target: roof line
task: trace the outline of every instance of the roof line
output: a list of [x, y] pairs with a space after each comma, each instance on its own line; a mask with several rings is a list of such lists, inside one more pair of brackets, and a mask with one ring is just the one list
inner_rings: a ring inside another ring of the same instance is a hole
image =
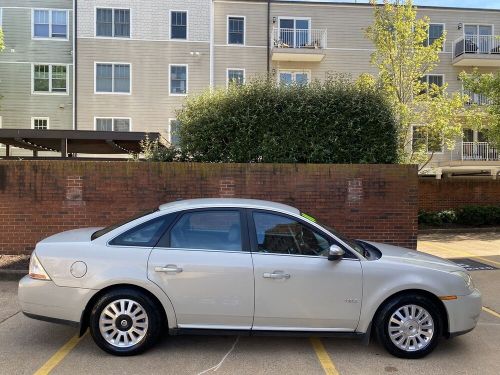
[[[308, 1], [300, 0], [270, 0], [271, 3], [299, 4], [309, 5], [314, 4], [339, 6], [350, 6], [371, 7], [372, 5], [368, 3], [356, 3], [344, 1], [340, 2], [333, 2], [322, 0], [312, 0]], [[413, 5], [418, 9], [450, 10], [465, 11], [472, 11], [495, 12], [500, 12], [500, 9], [483, 8], [465, 7], [436, 6], [424, 5]], [[252, 2], [258, 2], [267, 3], [267, 0], [212, 0], [215, 1], [229, 1]], [[379, 6], [383, 6], [383, 4], [376, 4]]]

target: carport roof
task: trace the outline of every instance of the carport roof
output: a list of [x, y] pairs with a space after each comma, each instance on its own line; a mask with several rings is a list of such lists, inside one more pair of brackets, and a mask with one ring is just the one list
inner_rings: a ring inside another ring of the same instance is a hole
[[63, 158], [69, 153], [98, 154], [120, 154], [137, 153], [141, 151], [140, 145], [140, 141], [147, 137], [151, 140], [156, 140], [160, 138], [160, 133], [132, 132], [100, 131], [72, 130], [52, 130], [18, 129], [0, 129], [0, 144], [31, 150], [35, 152], [40, 151], [49, 151], [60, 152]]

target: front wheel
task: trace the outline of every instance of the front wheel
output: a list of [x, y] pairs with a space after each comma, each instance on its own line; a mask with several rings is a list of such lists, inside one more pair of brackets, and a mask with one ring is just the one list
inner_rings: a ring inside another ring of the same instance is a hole
[[161, 330], [161, 315], [154, 303], [148, 296], [132, 289], [125, 289], [108, 292], [95, 303], [90, 315], [90, 331], [94, 340], [99, 347], [108, 353], [121, 356], [133, 355], [141, 353], [152, 345], [158, 340]]
[[442, 320], [439, 313], [439, 309], [431, 299], [418, 295], [398, 296], [391, 300], [382, 308], [377, 317], [375, 326], [378, 339], [389, 352], [394, 355], [401, 358], [415, 359], [423, 357], [432, 352], [437, 345], [442, 332]]

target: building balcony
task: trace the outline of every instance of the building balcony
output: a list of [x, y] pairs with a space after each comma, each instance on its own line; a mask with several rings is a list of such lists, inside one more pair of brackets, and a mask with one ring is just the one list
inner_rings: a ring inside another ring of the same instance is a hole
[[457, 39], [453, 44], [453, 60], [452, 62], [454, 66], [473, 66], [496, 67], [500, 67], [500, 36], [496, 35], [476, 36], [478, 35], [468, 35]]
[[462, 142], [461, 157], [462, 161], [500, 161], [500, 157], [499, 153], [497, 149], [491, 146], [486, 142]]
[[301, 29], [273, 28], [271, 36], [271, 53], [273, 61], [311, 62], [321, 62], [325, 56], [325, 51], [327, 44], [327, 29]]
[[491, 105], [492, 103], [491, 99], [490, 99], [486, 96], [482, 94], [478, 94], [470, 91], [464, 90], [463, 93], [468, 96], [468, 100], [466, 104], [467, 105], [474, 105], [472, 104], [479, 105]]

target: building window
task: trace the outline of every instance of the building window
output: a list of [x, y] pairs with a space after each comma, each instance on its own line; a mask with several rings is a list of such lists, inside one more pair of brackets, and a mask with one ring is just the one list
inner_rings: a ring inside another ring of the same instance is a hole
[[298, 71], [300, 72], [286, 71], [280, 71], [279, 74], [279, 80], [280, 84], [287, 85], [297, 84], [306, 85], [310, 81], [308, 72]]
[[414, 151], [418, 151], [422, 149], [429, 153], [443, 153], [443, 140], [442, 136], [437, 136], [432, 134], [428, 134], [427, 128], [422, 126], [412, 126], [412, 148]]
[[130, 118], [95, 118], [95, 131], [108, 131], [127, 132], [131, 130], [130, 122], [131, 123]]
[[228, 34], [227, 39], [228, 37], [227, 43], [235, 45], [245, 45], [245, 17], [240, 17], [228, 16]]
[[444, 83], [444, 76], [442, 75], [428, 75], [424, 76], [424, 81], [431, 85], [433, 84], [439, 87], [443, 87]]
[[237, 85], [243, 85], [245, 82], [245, 70], [243, 69], [228, 69], [227, 72], [227, 84], [228, 86], [232, 84]]
[[176, 119], [169, 119], [169, 125], [167, 131], [167, 135], [169, 143], [174, 146], [178, 146], [180, 142], [179, 130], [180, 128], [180, 122]]
[[186, 40], [187, 38], [187, 11], [171, 11], [171, 33], [170, 38], [173, 39]]
[[130, 9], [97, 8], [96, 11], [96, 36], [101, 37], [105, 37], [130, 38]]
[[[427, 85], [427, 87], [432, 87], [430, 86], [434, 85], [438, 87], [443, 87], [444, 85], [444, 75], [426, 75], [421, 78], [422, 83]], [[424, 88], [421, 93], [422, 94], [426, 93], [428, 88]], [[431, 92], [433, 91], [432, 89]]]
[[33, 93], [52, 93], [67, 94], [67, 66], [63, 65], [33, 65]]
[[32, 129], [37, 130], [45, 130], [49, 129], [49, 118], [47, 117], [33, 117], [32, 120]]
[[187, 76], [188, 70], [188, 65], [170, 65], [170, 95], [186, 95], [188, 91], [188, 80]]
[[[426, 45], [431, 45], [437, 40], [443, 36], [444, 32], [444, 24], [431, 24], [433, 23], [429, 24], [428, 37], [426, 43]], [[444, 41], [443, 43], [442, 50], [444, 50]]]
[[66, 39], [68, 38], [68, 10], [57, 10], [35, 9], [33, 12], [33, 38], [43, 38]]
[[97, 63], [95, 73], [95, 89], [96, 93], [130, 93], [131, 82], [130, 75], [130, 64]]

